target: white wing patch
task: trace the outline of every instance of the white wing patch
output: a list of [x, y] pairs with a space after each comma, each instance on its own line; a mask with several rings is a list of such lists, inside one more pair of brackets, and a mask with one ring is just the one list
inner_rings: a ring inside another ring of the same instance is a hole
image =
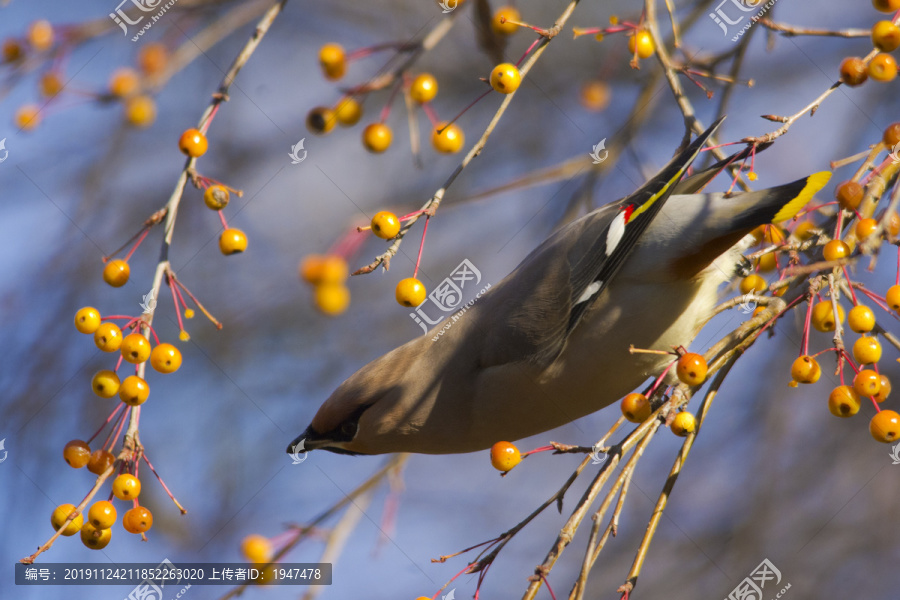
[[626, 219], [626, 212], [619, 212], [610, 224], [609, 230], [606, 241], [606, 255], [610, 256], [621, 241], [625, 231]]
[[592, 283], [588, 286], [580, 297], [575, 303], [576, 305], [589, 300], [602, 288], [603, 282], [598, 280]]

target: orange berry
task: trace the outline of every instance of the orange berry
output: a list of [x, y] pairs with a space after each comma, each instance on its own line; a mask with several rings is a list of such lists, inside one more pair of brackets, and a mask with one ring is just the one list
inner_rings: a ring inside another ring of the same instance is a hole
[[[833, 307], [831, 301], [823, 301], [814, 305], [811, 317], [811, 322], [814, 328], [822, 332], [830, 332], [835, 330], [836, 326]], [[844, 321], [845, 315], [844, 310], [839, 303], [837, 306], [838, 318], [841, 323]]]
[[230, 191], [224, 186], [216, 184], [217, 185], [212, 185], [205, 190], [203, 198], [206, 206], [212, 210], [220, 210], [226, 207], [230, 200]]
[[842, 208], [849, 211], [853, 211], [857, 209], [861, 202], [864, 196], [864, 189], [862, 185], [855, 181], [849, 180], [841, 183], [835, 189], [835, 196]]
[[638, 58], [645, 59], [653, 55], [655, 49], [653, 41], [649, 32], [645, 30], [639, 30], [629, 38], [628, 45], [629, 51], [632, 55], [637, 51]]
[[242, 553], [247, 560], [254, 563], [266, 563], [270, 561], [273, 553], [271, 543], [268, 538], [257, 534], [247, 535], [242, 541], [240, 547]]
[[192, 158], [197, 158], [202, 156], [208, 151], [208, 141], [204, 133], [195, 128], [191, 128], [184, 131], [179, 140], [178, 146], [181, 152]]
[[635, 423], [642, 423], [652, 414], [652, 408], [648, 399], [645, 395], [638, 393], [630, 393], [624, 397], [621, 403], [621, 409], [622, 413], [628, 421]]
[[856, 305], [850, 311], [848, 317], [848, 325], [854, 332], [861, 333], [865, 333], [870, 331], [874, 328], [875, 322], [875, 316], [873, 311], [868, 307], [864, 305]]
[[706, 378], [708, 367], [704, 357], [695, 353], [686, 353], [678, 359], [676, 367], [676, 373], [679, 380], [691, 386], [696, 386], [702, 384]]
[[889, 288], [886, 294], [886, 301], [890, 308], [896, 312], [900, 313], [900, 285], [894, 285]]
[[584, 83], [581, 89], [580, 97], [582, 106], [588, 110], [598, 112], [605, 110], [608, 106], [611, 100], [612, 91], [609, 85], [602, 81], [597, 80], [593, 80]]
[[138, 497], [142, 487], [139, 479], [131, 474], [124, 473], [117, 476], [112, 485], [112, 490], [115, 497], [121, 500], [132, 500]]
[[895, 122], [888, 126], [884, 131], [882, 141], [888, 148], [892, 148], [900, 142], [900, 122]]
[[159, 43], [148, 43], [142, 47], [137, 56], [137, 62], [138, 66], [143, 73], [149, 76], [153, 76], [161, 74], [165, 69], [168, 63], [168, 51], [164, 45]]
[[150, 365], [157, 371], [161, 373], [171, 373], [177, 371], [180, 367], [182, 363], [182, 356], [178, 348], [171, 344], [166, 343], [162, 343], [154, 347], [150, 355]]
[[873, 234], [877, 227], [877, 221], [872, 218], [865, 218], [858, 221], [855, 227], [855, 232], [857, 239], [864, 240]]
[[153, 521], [153, 517], [150, 510], [143, 506], [137, 506], [127, 511], [123, 517], [123, 527], [130, 533], [143, 533], [147, 531], [152, 527]]
[[841, 240], [830, 240], [823, 248], [823, 255], [826, 261], [834, 261], [849, 257], [851, 251], [848, 245]]
[[112, 95], [116, 97], [123, 98], [134, 95], [140, 89], [140, 82], [139, 75], [134, 69], [123, 67], [114, 71], [110, 78], [109, 85], [109, 90]]
[[100, 370], [92, 377], [92, 388], [95, 394], [102, 398], [111, 398], [117, 394], [120, 386], [120, 380], [115, 371], [107, 370]]
[[40, 91], [43, 96], [49, 98], [55, 97], [57, 95], [63, 90], [64, 84], [60, 76], [54, 72], [50, 72], [43, 75], [40, 80]]
[[804, 241], [812, 238], [818, 229], [815, 224], [809, 221], [803, 221], [798, 225], [794, 231], [794, 234], [799, 240]]
[[301, 261], [299, 269], [301, 278], [305, 281], [314, 285], [321, 282], [325, 257], [321, 255], [308, 255]]
[[92, 526], [98, 529], [109, 529], [115, 523], [117, 515], [117, 511], [111, 502], [105, 500], [101, 500], [94, 503], [90, 508], [88, 514], [88, 520]]
[[[70, 514], [76, 510], [75, 506], [67, 503], [57, 506], [54, 510], [51, 516], [51, 524], [54, 530], [60, 530]], [[65, 527], [61, 533], [64, 536], [71, 536], [79, 532], [83, 524], [83, 515], [79, 513]]]
[[87, 443], [81, 440], [71, 440], [65, 445], [63, 453], [64, 460], [70, 467], [78, 469], [84, 467], [89, 463], [91, 455], [90, 449]]
[[342, 78], [346, 71], [347, 62], [345, 53], [343, 47], [338, 44], [330, 43], [322, 46], [319, 53], [319, 60], [323, 73], [327, 79], [336, 80]]
[[7, 39], [3, 41], [2, 50], [2, 62], [9, 63], [15, 62], [24, 56], [24, 50], [21, 44], [16, 39]]
[[829, 410], [834, 416], [845, 418], [855, 415], [860, 410], [861, 399], [858, 393], [851, 387], [845, 385], [841, 385], [833, 389], [829, 396], [828, 403]]
[[890, 380], [884, 374], [880, 374], [880, 381], [881, 385], [878, 393], [877, 393], [872, 396], [878, 403], [882, 402], [886, 400], [892, 390]]
[[122, 355], [125, 361], [135, 364], [141, 364], [148, 359], [151, 353], [150, 341], [138, 332], [134, 332], [124, 337], [120, 349]]
[[150, 126], [155, 121], [156, 115], [156, 106], [154, 101], [151, 97], [143, 95], [129, 97], [125, 103], [125, 117], [127, 122], [131, 125], [142, 128]]
[[30, 131], [36, 128], [41, 123], [41, 116], [39, 106], [29, 104], [21, 107], [17, 110], [14, 116], [14, 122], [17, 127], [24, 131]]
[[501, 63], [492, 70], [489, 81], [494, 90], [504, 94], [509, 94], [514, 92], [519, 88], [522, 78], [519, 70], [513, 63]]
[[234, 228], [227, 228], [220, 234], [219, 243], [220, 250], [223, 255], [229, 255], [246, 251], [248, 242], [246, 234], [242, 230]]
[[315, 289], [315, 303], [318, 309], [327, 315], [334, 316], [341, 314], [349, 307], [350, 301], [350, 293], [348, 288], [342, 283], [333, 283], [325, 282], [317, 285]]
[[854, 378], [853, 383], [854, 390], [861, 396], [872, 397], [880, 392], [881, 382], [879, 374], [872, 370], [864, 369], [858, 372]]
[[494, 444], [491, 449], [490, 453], [491, 457], [491, 463], [494, 468], [500, 471], [505, 472], [509, 471], [521, 462], [521, 455], [516, 446], [509, 442], [502, 441]]
[[371, 227], [372, 231], [377, 237], [388, 240], [393, 238], [398, 234], [402, 224], [395, 214], [387, 211], [380, 211], [371, 219]]
[[861, 365], [878, 363], [882, 355], [882, 348], [876, 337], [871, 336], [862, 336], [853, 344], [852, 352], [855, 360]]
[[886, 220], [885, 227], [892, 237], [896, 238], [900, 233], [900, 216], [895, 212], [891, 212]]
[[49, 22], [45, 20], [39, 20], [32, 23], [29, 27], [27, 33], [27, 40], [34, 50], [41, 52], [47, 51], [53, 46], [54, 38], [54, 32], [53, 28]]
[[86, 523], [82, 526], [80, 535], [82, 543], [87, 547], [96, 550], [104, 549], [108, 544], [111, 538], [111, 529], [99, 529], [88, 523]]
[[684, 437], [696, 431], [697, 425], [695, 416], [691, 413], [686, 411], [683, 411], [676, 414], [676, 415], [670, 426], [672, 432], [677, 436]]
[[340, 283], [345, 281], [349, 275], [349, 268], [347, 262], [342, 256], [336, 255], [327, 255], [322, 262], [319, 283]]
[[[775, 270], [777, 266], [777, 260], [775, 252], [770, 252], [759, 257], [757, 261], [757, 267], [760, 272], [769, 272]], [[765, 287], [762, 291], [764, 291]]]
[[767, 288], [766, 282], [760, 275], [752, 274], [743, 278], [740, 284], [740, 291], [744, 294], [764, 292]]
[[150, 390], [147, 382], [142, 378], [136, 375], [132, 375], [125, 378], [120, 387], [119, 392], [119, 396], [122, 402], [130, 406], [138, 406], [144, 403], [148, 399]]
[[113, 465], [115, 461], [115, 457], [109, 452], [103, 449], [96, 449], [91, 455], [87, 467], [88, 471], [94, 474], [99, 475], [103, 473]]
[[875, 9], [881, 12], [888, 13], [892, 13], [900, 10], [900, 0], [872, 0], [872, 3]]
[[395, 292], [396, 301], [403, 306], [410, 308], [419, 306], [425, 299], [427, 291], [424, 285], [420, 280], [410, 277], [400, 281], [396, 287]]
[[877, 22], [873, 27], [871, 31], [871, 36], [873, 44], [877, 49], [883, 52], [891, 52], [900, 46], [900, 29], [890, 21], [883, 20]]
[[900, 414], [892, 410], [880, 410], [871, 420], [869, 426], [870, 433], [877, 442], [890, 443], [896, 440], [900, 437]]
[[116, 259], [107, 262], [103, 270], [103, 280], [112, 287], [122, 287], [128, 281], [130, 273], [130, 265], [124, 260]]
[[811, 356], [804, 355], [797, 358], [793, 363], [791, 369], [791, 375], [794, 381], [806, 384], [812, 384], [818, 381], [821, 375], [821, 369], [817, 361]]
[[840, 66], [840, 72], [841, 80], [847, 85], [853, 87], [859, 86], [867, 80], [868, 76], [867, 66], [864, 60], [858, 57], [848, 57], [843, 60]]
[[372, 123], [364, 129], [362, 137], [363, 144], [366, 149], [373, 153], [382, 153], [388, 149], [392, 141], [392, 131], [389, 126], [383, 123]]
[[89, 306], [81, 308], [77, 311], [74, 319], [75, 327], [80, 333], [87, 334], [92, 334], [98, 329], [101, 323], [101, 316], [98, 310]]
[[335, 114], [332, 110], [326, 107], [315, 107], [307, 114], [306, 125], [309, 131], [317, 135], [323, 135], [329, 133], [334, 127], [337, 121]]
[[363, 113], [362, 105], [354, 98], [347, 96], [340, 101], [333, 111], [338, 123], [343, 126], [351, 126], [356, 124], [360, 119]]
[[868, 75], [877, 81], [887, 82], [893, 80], [897, 75], [898, 67], [895, 59], [889, 54], [883, 53], [879, 53], [869, 62], [868, 69]]
[[434, 99], [438, 91], [438, 83], [435, 77], [429, 73], [421, 73], [415, 78], [411, 84], [409, 92], [412, 99], [420, 104], [428, 102]]
[[447, 153], [455, 153], [460, 151], [464, 145], [465, 139], [463, 131], [458, 125], [454, 124], [439, 123], [437, 127], [433, 130], [432, 139], [433, 146], [438, 152]]
[[97, 329], [94, 334], [94, 341], [98, 348], [105, 352], [113, 352], [118, 351], [121, 345], [123, 337], [121, 330], [116, 324], [109, 322], [103, 322]]
[[504, 6], [499, 8], [495, 11], [491, 20], [491, 27], [494, 33], [498, 35], [510, 35], [518, 31], [519, 25], [509, 21], [519, 21], [521, 17], [519, 12], [514, 6]]

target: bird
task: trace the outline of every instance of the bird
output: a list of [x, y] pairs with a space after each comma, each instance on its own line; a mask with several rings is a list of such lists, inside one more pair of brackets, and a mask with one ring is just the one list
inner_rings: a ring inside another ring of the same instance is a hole
[[832, 173], [824, 171], [769, 189], [731, 194], [700, 192], [729, 162], [748, 156], [750, 148], [685, 178], [686, 171], [722, 121], [722, 116], [633, 194], [600, 207], [560, 228], [528, 255], [508, 276], [489, 290], [436, 340], [430, 335], [419, 336], [367, 364], [340, 384], [319, 408], [306, 430], [288, 445], [288, 453], [302, 441], [306, 449], [353, 455], [394, 453], [449, 454], [484, 450], [499, 441], [514, 441], [559, 427], [614, 403], [672, 362], [672, 355], [629, 352], [630, 346], [666, 351], [689, 346], [717, 305], [720, 286], [734, 277], [752, 240], [751, 231], [761, 225], [792, 219], [828, 181]]

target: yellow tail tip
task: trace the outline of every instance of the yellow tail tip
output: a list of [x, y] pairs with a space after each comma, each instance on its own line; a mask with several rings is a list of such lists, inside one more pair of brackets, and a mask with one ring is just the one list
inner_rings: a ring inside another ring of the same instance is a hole
[[818, 192], [827, 184], [833, 174], [828, 171], [822, 171], [811, 175], [806, 178], [806, 183], [797, 196], [792, 199], [782, 207], [773, 219], [772, 223], [780, 223], [793, 218], [813, 197]]

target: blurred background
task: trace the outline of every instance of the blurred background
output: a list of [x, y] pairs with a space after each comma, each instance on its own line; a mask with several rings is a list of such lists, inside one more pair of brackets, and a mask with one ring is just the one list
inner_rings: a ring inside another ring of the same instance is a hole
[[[202, 174], [245, 191], [224, 211], [231, 225], [247, 232], [249, 248], [241, 255], [221, 256], [216, 243], [222, 226], [193, 186], [186, 190], [169, 255], [176, 273], [224, 325], [220, 332], [200, 315], [186, 323], [191, 341], [180, 342], [169, 289], [163, 289], [154, 323], [161, 340], [179, 344], [185, 363], [175, 375], [148, 374], [152, 394], [142, 411], [140, 437], [151, 461], [188, 513], [183, 517], [145, 469], [141, 499], [155, 514], [147, 544], [116, 526], [105, 550], [89, 551], [76, 537], [60, 539], [37, 562], [182, 562], [241, 561], [240, 540], [251, 532], [271, 537], [324, 511], [383, 464], [386, 457], [348, 457], [319, 452], [293, 466], [284, 446], [304, 429], [320, 404], [342, 380], [368, 361], [422, 333], [393, 297], [395, 284], [413, 272], [422, 223], [409, 236], [388, 270], [349, 279], [350, 309], [334, 319], [318, 312], [297, 271], [302, 257], [327, 250], [382, 208], [402, 214], [418, 209], [454, 170], [463, 155], [438, 155], [424, 137], [420, 167], [412, 157], [403, 101], [397, 98], [388, 121], [396, 133], [389, 152], [372, 156], [360, 143], [361, 130], [387, 103], [387, 90], [368, 96], [362, 123], [318, 138], [304, 126], [309, 109], [338, 101], [341, 87], [363, 83], [383, 66], [385, 53], [354, 61], [338, 85], [321, 76], [317, 50], [330, 41], [349, 49], [420, 38], [445, 17], [434, 1], [290, 2], [237, 79], [209, 130], [210, 151], [197, 163]], [[0, 66], [0, 134], [10, 155], [0, 166], [0, 426], [8, 457], [0, 466], [0, 528], [3, 532], [0, 596], [14, 598], [123, 598], [131, 587], [15, 587], [12, 566], [50, 537], [49, 515], [57, 504], [80, 502], [94, 478], [63, 463], [62, 448], [69, 439], [90, 437], [116, 403], [92, 395], [90, 376], [115, 362], [71, 326], [76, 309], [90, 304], [105, 314], [138, 314], [158, 257], [162, 228], [156, 226], [131, 260], [131, 281], [115, 290], [102, 282], [102, 258], [125, 242], [168, 198], [185, 161], [175, 144], [182, 131], [194, 125], [268, 2], [243, 3], [254, 16], [180, 70], [155, 95], [157, 119], [146, 129], [127, 126], [120, 102], [98, 100], [115, 68], [134, 64], [143, 43], [180, 47], [242, 3], [183, 0], [135, 43], [110, 22], [113, 1], [9, 1], [0, 7], [0, 39], [23, 38], [33, 20], [48, 19], [58, 31], [91, 21], [105, 29], [49, 62]], [[671, 499], [633, 598], [724, 598], [765, 558], [773, 562], [791, 588], [784, 597], [896, 599], [900, 585], [897, 498], [900, 468], [866, 430], [872, 407], [845, 421], [829, 415], [826, 396], [836, 383], [831, 356], [824, 359], [822, 382], [794, 389], [787, 385], [802, 333], [800, 315], [785, 318], [741, 360], [722, 388]], [[669, 159], [683, 136], [683, 119], [653, 56], [633, 71], [624, 35], [571, 37], [571, 27], [607, 26], [611, 15], [637, 22], [643, 3], [583, 1], [525, 81], [481, 155], [458, 177], [430, 225], [419, 276], [431, 288], [467, 258], [482, 272], [482, 282], [495, 284], [566, 218], [631, 192]], [[581, 459], [539, 453], [501, 479], [482, 453], [410, 457], [394, 525], [385, 516], [385, 485], [367, 506], [321, 598], [412, 598], [432, 595], [473, 556], [430, 562], [505, 532], [558, 489]], [[757, 24], [749, 32], [741, 77], [756, 84], [733, 89], [719, 141], [734, 141], [776, 129], [759, 114], [792, 115], [834, 83], [842, 58], [871, 50], [869, 38], [773, 37]], [[828, 162], [866, 150], [900, 114], [896, 83], [840, 89], [755, 160], [759, 189], [829, 168]], [[681, 440], [661, 430], [637, 468], [620, 527], [593, 569], [586, 598], [616, 598]], [[495, 61], [479, 45], [473, 6], [462, 6], [450, 33], [411, 70], [433, 72], [441, 86], [433, 108], [447, 120], [478, 96]], [[590, 468], [568, 493], [562, 516], [551, 508], [515, 538], [495, 561], [480, 598], [519, 598], [591, 476]], [[779, 2], [769, 15], [778, 22], [822, 28], [870, 27], [881, 16], [867, 3], [825, 2]], [[589, 152], [602, 139], [619, 148], [612, 168], [466, 202], [474, 194]], [[716, 3], [678, 1], [686, 54], [704, 57], [738, 48], [708, 16]], [[616, 406], [518, 444], [523, 451], [554, 441], [590, 446], [620, 416]], [[589, 524], [580, 531], [548, 578], [558, 597], [565, 597], [580, 567]], [[477, 140], [502, 100], [493, 93], [460, 118], [468, 148]], [[873, 272], [860, 262], [855, 276], [883, 295], [897, 273], [887, 247]], [[721, 84], [704, 80], [714, 97], [682, 78], [686, 92], [706, 124], [719, 108]], [[517, 6], [528, 23], [550, 27], [566, 4], [523, 0]], [[709, 323], [692, 348], [703, 350], [747, 316], [731, 310]], [[64, 75], [64, 91], [50, 102], [38, 96], [38, 81], [51, 66]], [[595, 79], [605, 81], [611, 96], [604, 110], [586, 106], [581, 88]], [[366, 236], [349, 263], [355, 270], [386, 248], [381, 240]], [[15, 113], [29, 102], [41, 106], [41, 124], [29, 132], [14, 125]], [[521, 29], [503, 51], [515, 63], [536, 36]], [[310, 539], [287, 556], [292, 562], [317, 561], [323, 544]], [[304, 588], [248, 589], [247, 597], [298, 598]], [[475, 594], [476, 576], [462, 576], [451, 585], [459, 599]], [[835, 184], [850, 177], [856, 165], [840, 169], [820, 198], [829, 201]], [[217, 598], [225, 588], [193, 587], [185, 597]], [[896, 350], [885, 344], [887, 376], [898, 375]], [[303, 138], [308, 157], [295, 165], [287, 154]], [[813, 332], [812, 349], [825, 349], [832, 336]], [[626, 121], [644, 92], [639, 125]], [[663, 5], [659, 2], [661, 31], [671, 34]], [[725, 190], [730, 182], [722, 175], [712, 189]]]

